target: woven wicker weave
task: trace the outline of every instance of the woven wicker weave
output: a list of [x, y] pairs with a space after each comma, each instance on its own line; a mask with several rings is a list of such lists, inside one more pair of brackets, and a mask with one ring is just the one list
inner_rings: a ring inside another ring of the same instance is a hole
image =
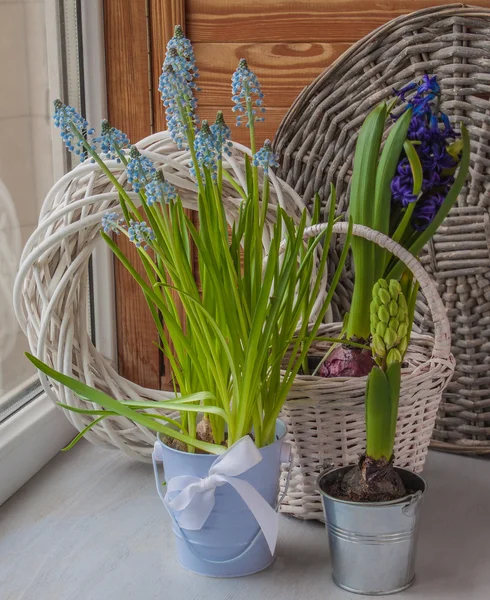
[[[14, 305], [18, 321], [28, 337], [31, 352], [63, 373], [76, 376], [85, 383], [99, 388], [119, 399], [148, 399], [157, 400], [172, 397], [171, 393], [143, 388], [119, 376], [114, 365], [95, 348], [89, 335], [87, 307], [89, 258], [100, 239], [101, 218], [108, 211], [120, 210], [118, 194], [97, 164], [85, 163], [78, 166], [56, 183], [45, 200], [37, 227], [25, 246], [14, 288]], [[189, 152], [178, 150], [167, 132], [161, 132], [146, 138], [137, 144], [142, 154], [152, 159], [178, 191], [186, 208], [197, 209], [196, 185], [189, 176]], [[131, 457], [149, 460], [155, 439], [151, 431], [122, 417], [104, 419], [85, 436], [92, 442], [118, 447]], [[288, 186], [271, 173], [271, 193], [264, 244], [267, 250], [278, 204], [298, 221], [304, 208], [301, 198]], [[231, 156], [224, 157], [223, 166], [246, 188], [244, 153], [250, 154], [250, 149], [235, 143]], [[52, 399], [79, 408], [92, 408], [91, 404], [80, 399], [69, 390], [53, 382], [53, 389], [45, 377], [41, 378], [45, 391]], [[230, 222], [236, 218], [241, 200], [235, 190], [224, 179], [223, 188], [225, 211]], [[93, 420], [91, 416], [65, 411], [67, 417], [80, 432]], [[125, 171], [117, 161], [106, 161], [107, 165], [123, 185], [129, 189]], [[322, 291], [315, 304], [314, 312], [319, 309], [326, 293]], [[134, 202], [139, 203], [137, 194], [128, 192]], [[326, 274], [322, 290], [326, 289]]]
[[[400, 17], [377, 29], [353, 46], [302, 92], [285, 117], [276, 136], [275, 147], [280, 156], [278, 175], [294, 187], [308, 202], [316, 190], [326, 200], [330, 182], [336, 185], [340, 213], [348, 209], [348, 191], [357, 132], [366, 115], [376, 104], [392, 96], [392, 87], [398, 88], [426, 73], [437, 76], [442, 88], [442, 107], [455, 125], [462, 121], [469, 128], [472, 149], [470, 175], [455, 207], [421, 258], [422, 263], [433, 276], [447, 308], [452, 330], [453, 352], [457, 360], [456, 373], [444, 396], [434, 430], [433, 444], [444, 449], [479, 453], [490, 452], [490, 234], [490, 10], [457, 4], [423, 10]], [[336, 321], [348, 309], [352, 291], [352, 270], [347, 267], [335, 299], [334, 316]], [[424, 299], [419, 299], [415, 324], [424, 332], [432, 330], [431, 317]], [[331, 256], [331, 265], [338, 260], [334, 251]]]
[[[316, 376], [297, 376], [281, 414], [288, 427], [288, 439], [292, 444], [292, 471], [287, 494], [279, 510], [300, 518], [324, 520], [322, 502], [314, 484], [319, 474], [327, 465], [340, 466], [354, 463], [365, 449], [365, 394], [366, 378], [339, 378], [327, 380]], [[442, 394], [453, 374], [455, 361], [451, 353], [450, 328], [443, 303], [431, 278], [414, 257], [385, 235], [357, 225], [353, 232], [386, 248], [405, 263], [419, 282], [434, 324], [435, 336], [413, 333], [405, 358], [402, 379], [395, 446], [396, 464], [420, 473], [424, 464]], [[323, 325], [320, 334], [337, 338], [341, 328], [340, 323]], [[318, 343], [312, 352], [323, 356], [328, 345]], [[340, 223], [334, 226], [334, 231], [346, 233], [347, 223]], [[317, 234], [321, 226], [315, 226], [308, 229], [310, 235]], [[281, 479], [284, 485], [287, 476], [285, 470]]]

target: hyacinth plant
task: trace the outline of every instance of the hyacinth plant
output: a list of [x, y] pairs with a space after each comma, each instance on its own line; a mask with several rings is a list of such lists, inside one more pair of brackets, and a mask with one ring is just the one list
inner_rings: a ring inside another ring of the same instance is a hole
[[[28, 357], [41, 371], [95, 405], [94, 409], [76, 410], [95, 416], [87, 430], [103, 418], [122, 415], [184, 445], [187, 450], [219, 454], [243, 436], [252, 433], [258, 448], [274, 441], [276, 419], [327, 310], [344, 264], [350, 242], [350, 233], [329, 290], [313, 324], [308, 321], [320, 290], [327, 254], [325, 250], [315, 270], [315, 253], [320, 243], [329, 248], [334, 220], [332, 209], [327, 230], [314, 239], [303, 240], [309, 216], [304, 212], [298, 225], [279, 207], [269, 206], [270, 188], [269, 169], [277, 164], [270, 142], [256, 150], [254, 129], [263, 118], [263, 95], [258, 78], [242, 59], [232, 78], [232, 96], [238, 124], [249, 128], [252, 159], [245, 155], [245, 187], [223, 168], [223, 155], [231, 152], [230, 130], [219, 112], [215, 124], [199, 123], [196, 96], [198, 72], [191, 43], [178, 27], [168, 45], [159, 86], [166, 112], [168, 130], [178, 148], [190, 151], [190, 171], [197, 187], [199, 228], [186, 216], [179, 194], [147, 156], [129, 143], [128, 137], [104, 121], [98, 138], [85, 120], [71, 108], [56, 101], [54, 119], [68, 148], [80, 156], [96, 162], [119, 194], [120, 208], [104, 215], [102, 237], [142, 289], [157, 328], [162, 349], [171, 364], [176, 390], [175, 398], [167, 401], [119, 401], [47, 366], [33, 356]], [[221, 190], [226, 177], [242, 200], [237, 220], [233, 223], [230, 241]], [[113, 239], [113, 234], [126, 236], [135, 245], [148, 279], [142, 278]], [[124, 167], [132, 192], [126, 191], [105, 160], [117, 160]], [[263, 241], [269, 210], [277, 212], [268, 254], [264, 255]], [[190, 239], [197, 249], [200, 288], [194, 276]], [[311, 221], [318, 224], [321, 207], [317, 201]], [[176, 296], [185, 309], [185, 321], [180, 318]], [[169, 411], [179, 411], [180, 419], [170, 418]], [[141, 205], [144, 216], [136, 209]]]
[[393, 455], [399, 401], [401, 366], [410, 339], [413, 311], [409, 307], [399, 282], [393, 279], [388, 282], [384, 279], [380, 279], [373, 288], [372, 299], [370, 307], [371, 341], [372, 351], [376, 365], [371, 371], [368, 377], [366, 391], [366, 453], [369, 458], [376, 461], [383, 460], [390, 461]]
[[[400, 90], [394, 90], [395, 99], [389, 104], [381, 103], [367, 116], [360, 130], [355, 153], [350, 195], [350, 214], [355, 223], [367, 226], [387, 235], [417, 256], [439, 227], [456, 201], [466, 179], [469, 167], [470, 145], [467, 129], [462, 123], [458, 134], [452, 127], [446, 114], [440, 110], [441, 90], [436, 78], [425, 75], [419, 84], [412, 82]], [[346, 319], [345, 334], [347, 339], [364, 342], [370, 339], [370, 317], [368, 309], [373, 286], [379, 278], [399, 280], [409, 305], [414, 304], [418, 290], [410, 272], [386, 250], [365, 239], [355, 237], [352, 242], [355, 277], [351, 309]], [[326, 377], [367, 375], [373, 365], [362, 353], [338, 346], [329, 356], [323, 368], [323, 373]], [[392, 125], [382, 149], [382, 138], [388, 119]], [[346, 352], [353, 358], [349, 361], [344, 360]], [[404, 103], [396, 109], [399, 100]]]
[[367, 378], [365, 409], [366, 441], [366, 454], [360, 457], [359, 463], [344, 477], [342, 493], [351, 500], [358, 501], [375, 502], [381, 500], [395, 500], [407, 494], [402, 480], [393, 467], [394, 449], [401, 381], [401, 365], [410, 339], [413, 311], [408, 304], [399, 281], [392, 279], [388, 281], [382, 278], [374, 284], [370, 306], [370, 325], [372, 353], [375, 363]]

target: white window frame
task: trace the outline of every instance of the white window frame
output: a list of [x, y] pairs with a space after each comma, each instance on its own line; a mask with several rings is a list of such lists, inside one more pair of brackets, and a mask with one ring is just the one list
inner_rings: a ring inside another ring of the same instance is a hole
[[[0, 505], [11, 496], [46, 464], [78, 433], [59, 408], [55, 406], [45, 393], [41, 394], [0, 423]], [[91, 2], [80, 1], [84, 76], [82, 83], [84, 90], [86, 118], [96, 125], [106, 113], [106, 99], [103, 12], [102, 0], [91, 0]], [[100, 352], [115, 362], [117, 358], [116, 341], [113, 256], [108, 247], [101, 244], [94, 251], [92, 269], [92, 281], [93, 295], [91, 307], [94, 318], [96, 345]], [[48, 64], [49, 88], [54, 98], [62, 97], [61, 38], [59, 0], [45, 0], [45, 16], [48, 45]], [[66, 171], [66, 152], [58, 134], [53, 137], [54, 180], [59, 179]], [[64, 0], [71, 10], [75, 6], [68, 1]]]
[[[85, 116], [90, 123], [98, 126], [103, 118], [107, 118], [107, 107], [104, 32], [103, 13], [103, 0], [94, 0], [90, 2], [81, 2], [82, 37], [84, 74]], [[117, 345], [115, 321], [115, 294], [114, 271], [114, 257], [109, 247], [101, 240], [94, 251], [92, 265], [92, 282], [93, 294], [91, 310], [94, 316], [96, 346], [99, 352], [116, 364], [117, 360]]]

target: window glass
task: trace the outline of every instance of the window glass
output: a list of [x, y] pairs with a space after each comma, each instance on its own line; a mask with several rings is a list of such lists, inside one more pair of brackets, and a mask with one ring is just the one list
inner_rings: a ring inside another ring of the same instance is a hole
[[66, 168], [66, 154], [51, 123], [52, 100], [58, 97], [80, 109], [79, 38], [77, 24], [77, 2], [73, 0], [0, 0], [0, 196], [0, 420], [31, 397], [37, 381], [33, 367], [23, 355], [29, 349], [27, 340], [16, 321], [13, 309], [12, 290], [23, 246], [36, 227], [42, 204], [55, 179], [62, 175]]

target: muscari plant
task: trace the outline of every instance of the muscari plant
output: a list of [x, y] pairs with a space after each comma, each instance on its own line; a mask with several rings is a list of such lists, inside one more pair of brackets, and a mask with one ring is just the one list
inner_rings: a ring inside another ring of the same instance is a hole
[[[465, 182], [469, 167], [470, 149], [469, 136], [464, 124], [460, 125], [460, 134], [453, 129], [446, 114], [440, 110], [441, 89], [436, 78], [425, 75], [418, 85], [413, 82], [398, 91], [394, 90], [396, 98], [391, 104], [381, 103], [367, 116], [360, 130], [355, 152], [350, 197], [350, 214], [356, 224], [364, 225], [388, 235], [416, 257], [433, 235], [453, 206]], [[404, 265], [386, 250], [363, 238], [354, 238], [352, 243], [355, 277], [351, 309], [347, 318], [346, 335], [348, 339], [368, 340], [370, 333], [370, 317], [368, 309], [373, 285], [381, 278], [400, 280], [408, 303], [412, 301], [418, 290], [410, 273], [406, 271]], [[394, 122], [381, 149], [383, 135], [388, 118]], [[392, 113], [398, 100], [406, 103], [396, 113]]]
[[[251, 431], [259, 448], [274, 440], [276, 419], [327, 310], [344, 264], [350, 242], [350, 232], [329, 290], [313, 324], [308, 321], [320, 290], [327, 254], [325, 250], [315, 270], [315, 253], [321, 242], [328, 249], [332, 235], [334, 200], [332, 196], [328, 228], [318, 237], [303, 241], [308, 218], [305, 210], [298, 225], [279, 207], [269, 206], [270, 189], [269, 168], [277, 164], [269, 141], [257, 151], [254, 132], [256, 124], [264, 119], [263, 95], [258, 79], [242, 58], [232, 78], [233, 111], [237, 113], [237, 125], [246, 125], [250, 133], [251, 160], [245, 155], [245, 187], [223, 168], [223, 154], [231, 153], [230, 130], [219, 112], [215, 124], [199, 123], [196, 96], [198, 72], [191, 43], [178, 27], [168, 45], [159, 86], [166, 111], [167, 127], [178, 149], [190, 151], [190, 172], [197, 186], [199, 227], [185, 214], [179, 194], [145, 153], [130, 145], [127, 136], [104, 121], [99, 137], [73, 108], [56, 101], [54, 119], [68, 148], [83, 159], [89, 158], [100, 167], [119, 194], [120, 209], [104, 214], [102, 237], [142, 289], [158, 331], [161, 347], [171, 364], [176, 390], [175, 398], [167, 401], [119, 401], [55, 370], [29, 354], [30, 360], [45, 374], [94, 404], [94, 409], [78, 409], [62, 404], [63, 408], [91, 415], [95, 418], [75, 440], [104, 418], [121, 415], [183, 444], [191, 452], [197, 450], [218, 454]], [[221, 195], [225, 178], [242, 199], [239, 212], [230, 234]], [[125, 236], [134, 244], [147, 276], [143, 279], [114, 240], [112, 234]], [[269, 209], [277, 212], [268, 254], [264, 255], [263, 242]], [[127, 191], [111, 170], [124, 167], [132, 191]], [[197, 249], [200, 290], [194, 276], [191, 239]], [[317, 200], [311, 223], [319, 222], [320, 206]], [[185, 319], [180, 318], [178, 302], [184, 307]], [[171, 417], [171, 411], [179, 411], [179, 419]], [[208, 425], [205, 432], [199, 429], [203, 422]]]

